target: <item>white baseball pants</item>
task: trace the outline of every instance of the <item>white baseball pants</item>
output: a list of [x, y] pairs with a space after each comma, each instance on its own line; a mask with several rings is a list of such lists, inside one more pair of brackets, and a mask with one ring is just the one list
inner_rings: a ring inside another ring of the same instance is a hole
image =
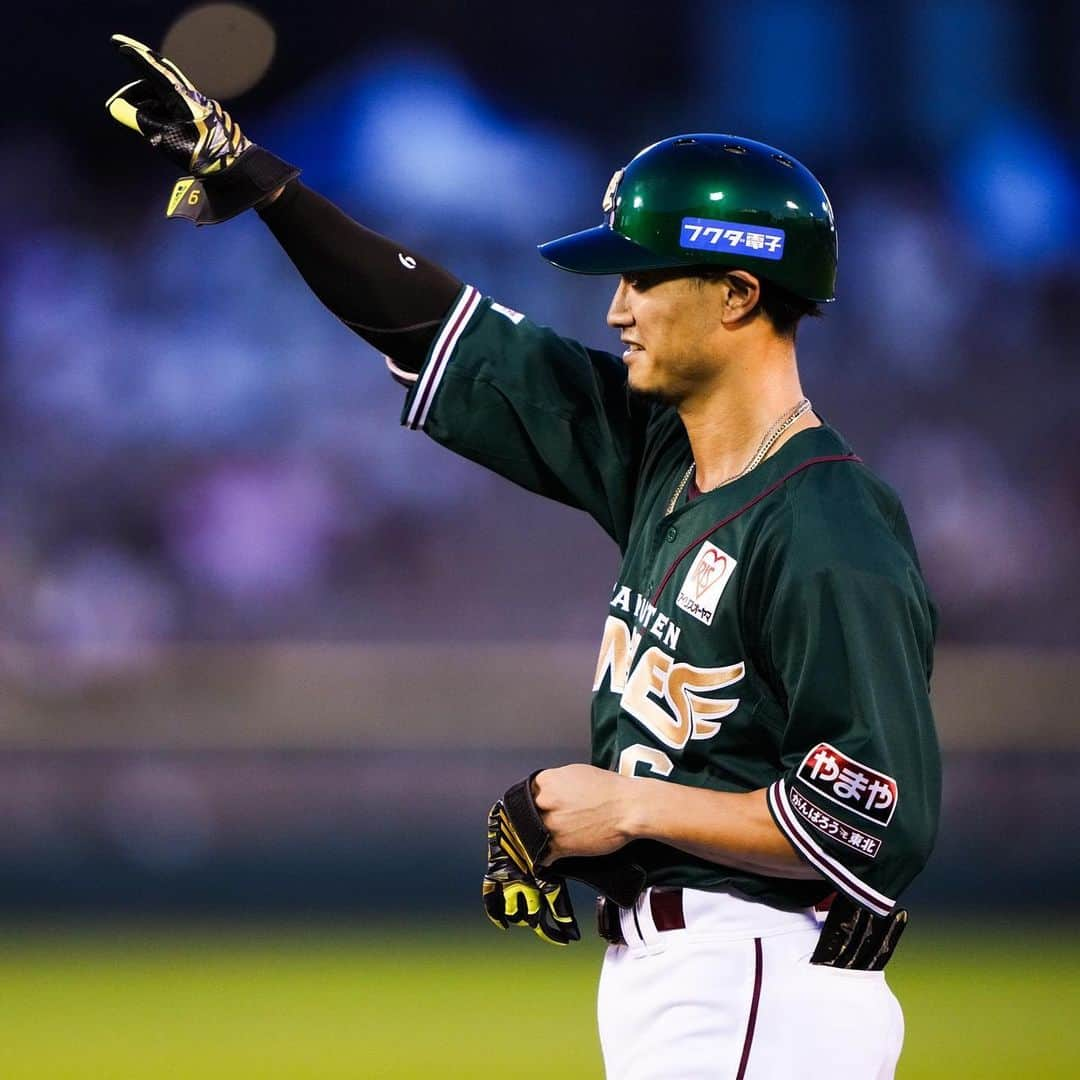
[[598, 999], [599, 1028], [607, 1080], [834, 1080], [838, 1076], [861, 1080], [892, 1080], [903, 1039], [903, 1014], [882, 973], [850, 971], [809, 964], [821, 928], [815, 911], [787, 912], [731, 894], [683, 890], [684, 929], [656, 930], [647, 892], [620, 917], [625, 945], [609, 945], [603, 962]]

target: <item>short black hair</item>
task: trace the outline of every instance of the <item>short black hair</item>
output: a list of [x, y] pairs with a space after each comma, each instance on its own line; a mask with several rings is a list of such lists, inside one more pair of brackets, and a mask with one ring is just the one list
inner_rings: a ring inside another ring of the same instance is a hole
[[803, 317], [820, 318], [824, 314], [818, 303], [797, 295], [762, 277], [759, 281], [760, 287], [760, 306], [779, 336], [795, 340], [799, 322]]
[[[760, 292], [759, 306], [779, 336], [795, 341], [799, 321], [804, 317], [821, 318], [824, 313], [818, 303], [804, 298], [763, 277], [758, 277]], [[732, 271], [730, 267], [701, 267], [695, 269], [694, 275], [704, 280], [720, 280]]]

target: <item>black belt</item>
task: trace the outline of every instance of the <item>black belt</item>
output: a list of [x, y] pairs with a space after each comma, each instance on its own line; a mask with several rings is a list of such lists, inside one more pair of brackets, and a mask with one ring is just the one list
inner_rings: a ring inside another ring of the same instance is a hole
[[[876, 916], [841, 895], [836, 895], [831, 901], [818, 943], [810, 962], [817, 965], [859, 970], [882, 970], [889, 960], [907, 923], [907, 910], [898, 908], [887, 916]], [[682, 887], [653, 887], [649, 894], [650, 910], [655, 928], [661, 932], [686, 928]], [[600, 896], [597, 901], [597, 926], [600, 937], [614, 945], [627, 945], [622, 931], [620, 915], [623, 909], [605, 896]]]

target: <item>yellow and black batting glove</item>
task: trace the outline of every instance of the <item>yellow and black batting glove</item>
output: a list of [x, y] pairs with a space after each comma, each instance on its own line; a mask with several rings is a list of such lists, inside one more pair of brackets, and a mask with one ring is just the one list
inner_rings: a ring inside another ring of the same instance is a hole
[[[580, 939], [580, 931], [574, 915], [565, 878], [542, 871], [543, 876], [537, 876], [534, 858], [509, 814], [503, 800], [498, 800], [488, 814], [488, 850], [487, 869], [483, 881], [483, 900], [487, 916], [497, 926], [505, 930], [511, 925], [531, 928], [544, 940], [557, 945], [564, 945]], [[547, 844], [546, 832], [543, 837], [543, 847]]]
[[127, 36], [117, 34], [111, 39], [124, 57], [133, 64], [141, 77], [115, 92], [105, 104], [113, 119], [141, 135], [187, 175], [175, 184], [166, 212], [167, 217], [185, 218], [198, 225], [213, 224], [229, 219], [257, 204], [299, 174], [298, 169], [251, 142], [218, 102], [203, 95], [175, 64], [151, 48]]

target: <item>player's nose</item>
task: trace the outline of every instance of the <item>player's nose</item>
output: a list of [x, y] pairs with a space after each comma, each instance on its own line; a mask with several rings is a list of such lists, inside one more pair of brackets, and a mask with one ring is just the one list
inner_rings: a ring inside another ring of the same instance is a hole
[[632, 324], [633, 318], [627, 303], [628, 291], [628, 286], [625, 278], [620, 276], [618, 284], [607, 313], [607, 324], [613, 328], [622, 328]]

